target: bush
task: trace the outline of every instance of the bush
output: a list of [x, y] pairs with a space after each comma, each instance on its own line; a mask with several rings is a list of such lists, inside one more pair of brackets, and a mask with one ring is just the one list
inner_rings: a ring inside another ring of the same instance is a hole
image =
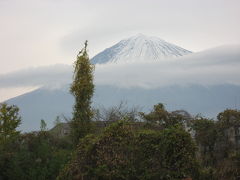
[[152, 130], [142, 130], [140, 131], [134, 128], [134, 124], [127, 123], [123, 121], [120, 121], [113, 124], [104, 131], [103, 134], [96, 137], [92, 136], [88, 136], [82, 139], [80, 142], [76, 152], [73, 156], [72, 160], [64, 169], [58, 177], [59, 180], [64, 179], [127, 179], [179, 179], [187, 177], [194, 177], [198, 176], [198, 165], [195, 157], [196, 147], [192, 140], [190, 135], [186, 131], [180, 127], [174, 127], [160, 131]]

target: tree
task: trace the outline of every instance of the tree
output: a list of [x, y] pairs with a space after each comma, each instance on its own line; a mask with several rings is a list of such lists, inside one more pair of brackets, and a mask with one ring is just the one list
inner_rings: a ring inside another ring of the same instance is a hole
[[147, 113], [140, 112], [140, 116], [144, 119], [143, 120], [149, 124], [154, 124], [158, 125], [163, 128], [168, 128], [173, 126], [180, 125], [184, 127], [188, 126], [189, 122], [191, 119], [191, 118], [190, 114], [185, 111], [181, 110], [170, 112], [167, 111], [162, 103], [158, 103], [160, 104], [154, 105], [153, 109], [150, 113], [146, 114]]
[[138, 109], [138, 107], [132, 107], [131, 109], [127, 107], [127, 104], [123, 102], [120, 102], [118, 105], [107, 108], [103, 107], [103, 106], [98, 109], [95, 109], [94, 112], [94, 120], [96, 121], [100, 121], [115, 122], [121, 120], [125, 120], [133, 122], [136, 122], [138, 119], [139, 114]]
[[218, 114], [217, 118], [222, 128], [227, 128], [232, 127], [238, 125], [240, 125], [240, 112], [239, 110], [227, 109], [226, 110]]
[[76, 60], [74, 65], [75, 67], [73, 78], [74, 79], [70, 90], [72, 94], [75, 98], [75, 103], [73, 113], [73, 118], [70, 123], [71, 129], [71, 133], [73, 140], [74, 144], [78, 144], [79, 138], [83, 137], [90, 132], [92, 128], [91, 119], [93, 115], [91, 108], [91, 99], [93, 95], [94, 91], [93, 76], [94, 67], [90, 62], [87, 51], [87, 42], [86, 40], [84, 48], [81, 50], [77, 56], [77, 60]]
[[192, 127], [195, 133], [194, 132], [194, 137], [197, 144], [198, 144], [199, 150], [201, 156], [201, 160], [204, 166], [213, 166], [216, 161], [215, 154], [216, 154], [215, 149], [218, 136], [218, 131], [216, 123], [214, 120], [201, 117], [202, 116], [198, 116], [193, 120], [192, 125]]
[[[0, 179], [7, 180], [17, 179], [20, 180], [40, 180], [47, 179], [51, 180], [56, 178], [61, 168], [68, 160], [69, 155], [73, 151], [69, 148], [71, 147], [66, 141], [65, 143], [61, 140], [54, 137], [47, 131], [43, 132], [34, 132], [21, 134], [18, 139], [14, 144], [14, 146], [8, 147], [8, 151], [3, 155], [6, 157], [1, 159], [2, 154], [0, 152], [0, 169], [1, 167], [0, 175]], [[11, 156], [7, 155], [11, 153]]]
[[239, 138], [240, 116], [240, 111], [236, 109], [226, 109], [226, 110], [218, 114], [217, 118], [218, 120], [217, 122], [219, 134], [217, 143], [219, 151], [217, 152], [218, 156], [216, 164], [216, 175], [217, 179], [239, 179], [240, 175], [240, 159]]
[[195, 155], [197, 149], [195, 144], [189, 133], [185, 131], [182, 127], [178, 126], [172, 126], [174, 127], [167, 128], [160, 131], [156, 130], [144, 130], [137, 133], [136, 138], [136, 142], [137, 146], [135, 154], [136, 156], [136, 168], [138, 179], [162, 179], [166, 180], [181, 179], [191, 177], [194, 179], [198, 179], [200, 175], [199, 172], [199, 167], [198, 163], [196, 159], [196, 153]]
[[148, 114], [146, 114], [142, 112], [141, 111], [140, 115], [146, 122], [152, 124], [165, 125], [167, 121], [169, 114], [166, 110], [163, 104], [162, 103], [158, 103], [160, 104], [154, 105], [153, 110]]
[[20, 133], [20, 132], [15, 129], [20, 125], [21, 121], [21, 117], [19, 115], [19, 109], [17, 106], [13, 105], [8, 105], [5, 103], [1, 104], [0, 105], [0, 141], [6, 142], [6, 140], [12, 137], [14, 137]]
[[20, 132], [15, 129], [20, 125], [21, 119], [21, 118], [18, 114], [19, 108], [13, 105], [7, 105], [6, 103], [2, 103], [1, 105], [0, 103], [0, 170], [1, 168], [0, 175], [0, 179], [8, 179], [6, 173], [9, 168], [9, 164], [13, 155], [13, 153], [12, 153], [15, 149], [14, 143], [18, 136]]

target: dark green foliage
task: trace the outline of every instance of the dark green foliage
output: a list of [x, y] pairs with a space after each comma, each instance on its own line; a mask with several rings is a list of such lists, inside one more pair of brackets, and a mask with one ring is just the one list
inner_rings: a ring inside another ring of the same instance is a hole
[[59, 171], [64, 165], [67, 161], [71, 151], [66, 143], [63, 148], [63, 144], [59, 140], [55, 139], [46, 132], [41, 132], [37, 133], [29, 133], [22, 135], [16, 140], [10, 144], [7, 145], [5, 151], [1, 151], [6, 154], [4, 154], [4, 158], [0, 156], [0, 162], [4, 160], [4, 164], [1, 164], [1, 170], [4, 169], [4, 171], [0, 171], [4, 174], [0, 173], [0, 177], [3, 179], [16, 180], [14, 179], [23, 180], [35, 180], [55, 179], [59, 172]]
[[9, 139], [16, 137], [20, 132], [15, 129], [20, 125], [21, 121], [21, 117], [18, 114], [19, 110], [18, 107], [17, 107], [13, 105], [8, 105], [5, 103], [1, 104], [0, 105], [0, 144], [5, 143]]
[[[215, 121], [199, 116], [193, 119], [185, 112], [181, 111], [169, 112], [159, 103], [150, 114], [140, 113], [148, 126], [143, 122], [120, 121], [113, 124], [100, 135], [92, 135], [82, 139], [75, 154], [70, 162], [60, 174], [59, 179], [97, 179], [170, 179], [183, 179], [189, 177], [201, 180], [216, 180], [220, 179], [233, 180], [239, 176], [240, 159], [238, 147], [229, 133], [234, 126], [239, 127], [239, 112], [235, 110], [227, 110], [219, 114], [219, 120]], [[194, 140], [189, 133], [190, 131], [194, 136]], [[195, 140], [199, 148], [194, 144]]]
[[92, 124], [91, 121], [93, 113], [92, 114], [91, 105], [91, 99], [93, 95], [94, 90], [93, 79], [93, 73], [94, 67], [90, 62], [87, 52], [87, 40], [85, 43], [85, 47], [80, 51], [75, 62], [74, 79], [70, 90], [73, 95], [75, 98], [75, 103], [73, 113], [73, 118], [71, 122], [71, 132], [74, 144], [78, 144], [79, 138], [83, 137], [91, 131]]
[[195, 139], [198, 145], [199, 149], [199, 158], [201, 162], [202, 167], [204, 168], [204, 172], [206, 176], [205, 179], [230, 180], [235, 180], [240, 176], [239, 171], [240, 173], [239, 144], [240, 146], [238, 139], [240, 138], [240, 134], [238, 130], [240, 129], [240, 112], [237, 110], [232, 110], [228, 109], [223, 112], [219, 113], [217, 122], [215, 121], [200, 117], [197, 117], [193, 122], [192, 127], [195, 133]]
[[240, 126], [240, 111], [236, 110], [234, 110], [228, 109], [218, 114], [217, 118], [221, 127], [222, 128], [226, 128], [224, 129], [234, 126]]
[[219, 131], [218, 142], [217, 142], [219, 145], [216, 150], [217, 158], [216, 165], [215, 163], [216, 171], [216, 177], [221, 180], [225, 179], [234, 180], [238, 178], [240, 178], [240, 111], [228, 109], [218, 114], [217, 130]]
[[160, 124], [164, 126], [167, 126], [168, 125], [167, 122], [169, 118], [168, 119], [169, 114], [165, 109], [164, 105], [160, 103], [156, 105], [155, 104], [153, 109], [149, 114], [141, 113], [140, 114], [144, 120], [148, 123], [155, 124]]
[[152, 130], [138, 131], [132, 124], [121, 121], [113, 124], [104, 131], [102, 135], [97, 136], [88, 136], [82, 139], [72, 160], [61, 173], [58, 179], [88, 179], [167, 179], [180, 179], [186, 177], [193, 177], [198, 174], [198, 168], [195, 157], [196, 148], [189, 134], [179, 127], [174, 127], [162, 131]]
[[218, 180], [234, 180], [238, 178], [240, 178], [240, 151], [230, 153], [228, 158], [225, 158], [218, 162], [217, 166], [216, 167], [216, 171], [215, 175]]
[[[50, 131], [46, 131], [46, 124], [41, 120], [41, 131], [32, 133], [20, 134], [16, 129], [20, 122], [20, 118], [18, 115], [18, 108], [14, 106], [1, 105], [1, 132], [0, 155], [0, 179], [7, 180], [28, 180], [33, 179], [40, 180], [51, 179], [68, 180], [117, 179], [115, 180], [136, 179], [143, 180], [147, 179], [168, 180], [181, 180], [190, 177], [197, 180], [236, 180], [240, 175], [240, 154], [237, 137], [240, 137], [240, 112], [236, 110], [229, 110], [219, 113], [217, 122], [197, 115], [194, 119], [186, 111], [180, 111], [168, 112], [161, 103], [153, 107], [155, 108], [149, 113], [140, 113], [143, 121], [136, 121], [136, 111], [122, 111], [121, 108], [113, 108], [106, 112], [106, 116], [101, 116], [102, 120], [107, 119], [108, 121], [100, 123], [101, 121], [94, 122], [100, 129], [91, 132], [95, 134], [89, 134], [90, 131], [82, 131], [87, 133], [81, 138], [76, 149], [73, 149], [72, 143], [64, 130], [68, 130], [69, 126], [67, 123], [57, 123], [56, 127]], [[78, 121], [80, 127], [85, 128], [83, 122]], [[121, 118], [121, 122], [116, 120]], [[192, 139], [190, 132], [194, 138]]]
[[0, 104], [0, 179], [8, 179], [8, 175], [7, 174], [9, 170], [9, 166], [8, 165], [13, 157], [14, 156], [13, 151], [13, 149], [17, 148], [15, 146], [15, 142], [18, 137], [20, 132], [15, 129], [20, 125], [21, 121], [21, 117], [18, 114], [19, 110], [17, 106], [11, 105], [13, 106], [8, 105], [5, 103], [2, 104]]
[[84, 138], [80, 140], [76, 153], [73, 157], [72, 161], [69, 163], [61, 173], [58, 179], [94, 179], [130, 179], [133, 175], [134, 170], [132, 166], [133, 156], [133, 132], [129, 129], [131, 129], [130, 125], [126, 124], [123, 122], [118, 122], [113, 124], [105, 130], [102, 134], [97, 137], [92, 135], [89, 135]]
[[137, 149], [138, 155], [136, 159], [138, 166], [138, 172], [137, 173], [138, 179], [170, 179], [168, 180], [177, 179], [181, 179], [189, 177], [199, 176], [198, 165], [195, 157], [196, 147], [190, 135], [185, 130], [180, 127], [173, 127], [168, 129], [164, 129], [163, 131], [159, 131], [147, 130], [137, 133]]
[[211, 166], [215, 163], [216, 159], [215, 158], [215, 154], [214, 150], [217, 141], [218, 135], [217, 127], [216, 126], [216, 122], [210, 119], [205, 118], [201, 117], [197, 117], [192, 123], [192, 127], [195, 132], [195, 137], [194, 135], [195, 140], [198, 145], [200, 153], [203, 155], [201, 159], [201, 160], [205, 167], [206, 166]]
[[134, 168], [132, 163], [134, 160], [134, 135], [131, 129], [130, 124], [120, 121], [119, 123], [113, 124], [104, 131], [102, 135], [100, 135], [99, 139], [96, 145], [96, 163], [97, 165], [94, 171], [96, 177], [101, 177], [104, 179], [132, 179], [134, 172]]
[[188, 125], [189, 121], [191, 120], [191, 116], [185, 111], [180, 111], [168, 112], [165, 108], [163, 104], [160, 103], [156, 105], [155, 104], [153, 110], [149, 113], [148, 114], [141, 112], [140, 115], [143, 119], [143, 120], [149, 124], [154, 125], [158, 125], [163, 128], [166, 128], [178, 125], [183, 126], [183, 127]]

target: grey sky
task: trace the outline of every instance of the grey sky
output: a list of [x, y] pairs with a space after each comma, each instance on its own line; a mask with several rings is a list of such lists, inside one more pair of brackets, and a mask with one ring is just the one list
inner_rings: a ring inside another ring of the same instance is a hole
[[240, 0], [126, 0], [62, 0], [0, 0], [0, 74], [34, 66], [55, 64], [57, 63], [72, 64], [75, 58], [77, 52], [82, 45], [84, 40], [88, 39], [90, 43], [90, 55], [92, 56], [105, 48], [110, 46], [123, 38], [139, 33], [156, 36], [193, 51], [198, 51], [225, 44], [240, 44], [240, 26], [239, 22], [240, 16]]

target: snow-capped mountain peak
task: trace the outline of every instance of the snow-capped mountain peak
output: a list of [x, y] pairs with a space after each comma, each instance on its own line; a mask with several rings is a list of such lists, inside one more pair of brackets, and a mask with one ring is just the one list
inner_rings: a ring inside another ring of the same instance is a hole
[[92, 63], [96, 64], [111, 63], [125, 62], [144, 61], [152, 61], [163, 60], [169, 58], [177, 57], [189, 54], [192, 52], [167, 42], [157, 37], [148, 36], [141, 34], [139, 34], [123, 40], [122, 40], [116, 44], [111, 47], [106, 49], [98, 54], [92, 58]]

